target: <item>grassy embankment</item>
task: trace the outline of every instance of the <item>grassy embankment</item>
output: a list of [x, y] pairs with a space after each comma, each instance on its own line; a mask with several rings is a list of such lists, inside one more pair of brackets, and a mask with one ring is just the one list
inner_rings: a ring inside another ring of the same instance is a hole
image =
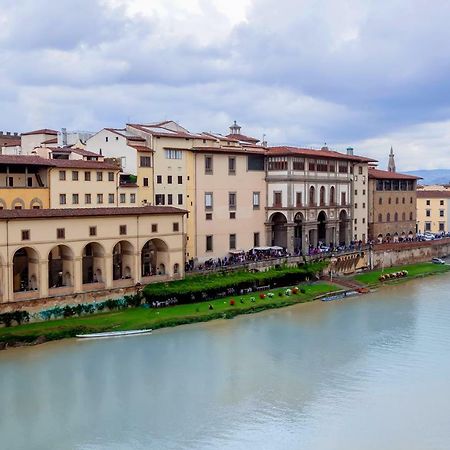
[[[273, 289], [265, 292], [272, 292], [276, 295], [272, 298], [259, 299], [259, 292], [239, 296], [231, 296], [216, 300], [156, 309], [142, 307], [79, 317], [27, 324], [14, 327], [0, 329], [0, 342], [7, 343], [32, 343], [39, 338], [45, 340], [53, 340], [73, 337], [77, 334], [96, 332], [125, 330], [150, 328], [154, 329], [224, 318], [230, 318], [243, 314], [247, 314], [309, 301], [322, 294], [339, 290], [338, 286], [328, 283], [319, 282], [311, 284], [304, 284], [300, 286], [306, 292], [279, 297], [278, 292], [284, 292], [285, 288]], [[229, 304], [232, 297], [235, 301], [235, 306]], [[209, 309], [210, 303], [214, 309]], [[254, 296], [254, 303], [250, 300]]]
[[[387, 268], [383, 270], [378, 270], [356, 275], [353, 278], [357, 281], [371, 287], [376, 287], [387, 283], [391, 284], [404, 282], [415, 278], [419, 278], [435, 274], [438, 274], [450, 271], [450, 265], [444, 264], [434, 264], [430, 262], [425, 262], [408, 265], [405, 265]], [[378, 278], [383, 274], [388, 274], [400, 271], [404, 270], [408, 271], [408, 276], [404, 278], [393, 279], [382, 282]]]

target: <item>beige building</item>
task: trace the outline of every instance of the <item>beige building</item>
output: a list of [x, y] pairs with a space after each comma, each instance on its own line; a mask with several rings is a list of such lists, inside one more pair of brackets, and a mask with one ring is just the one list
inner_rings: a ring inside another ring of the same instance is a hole
[[167, 207], [149, 207], [130, 208], [4, 210], [0, 211], [0, 301], [5, 302], [23, 301], [40, 298], [72, 296], [78, 293], [93, 292], [101, 294], [104, 290], [134, 286], [137, 282], [142, 284], [184, 276], [184, 265], [183, 210]]
[[[316, 247], [320, 244], [333, 245], [347, 244], [353, 239], [354, 199], [355, 183], [362, 196], [364, 175], [367, 169], [367, 164], [373, 160], [359, 156], [332, 151], [325, 147], [319, 150], [293, 147], [270, 147], [267, 153], [267, 244], [285, 247], [290, 253], [299, 251], [308, 252], [309, 246]], [[354, 179], [355, 165], [362, 168], [362, 175], [357, 168], [358, 181]], [[361, 236], [364, 232], [361, 227]]]
[[369, 168], [369, 239], [374, 241], [383, 242], [395, 242], [414, 237], [416, 233], [416, 205], [417, 195], [416, 190], [418, 177], [399, 173], [392, 171], [386, 171], [373, 168]]
[[438, 186], [434, 185], [435, 186], [422, 186], [417, 189], [417, 216], [418, 232], [421, 233], [428, 232], [437, 233], [450, 232], [450, 227], [449, 221], [450, 213], [450, 188], [442, 185]]
[[368, 168], [368, 164], [366, 163], [355, 163], [353, 170], [353, 235], [352, 239], [359, 242], [366, 243], [368, 239], [369, 207], [368, 193], [369, 189]]

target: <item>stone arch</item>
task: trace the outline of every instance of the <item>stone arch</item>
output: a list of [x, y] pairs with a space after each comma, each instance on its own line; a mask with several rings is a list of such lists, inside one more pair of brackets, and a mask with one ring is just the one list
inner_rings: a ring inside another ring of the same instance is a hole
[[325, 206], [326, 202], [325, 186], [321, 186], [320, 190], [319, 199], [320, 206]]
[[377, 237], [378, 243], [382, 243], [383, 241], [383, 236], [380, 232]]
[[177, 263], [175, 263], [173, 267], [173, 274], [175, 275], [179, 274], [180, 268], [179, 264]]
[[[151, 276], [160, 274], [161, 275], [166, 273], [166, 267], [169, 267], [169, 251], [167, 243], [160, 239], [155, 238], [150, 240], [145, 243], [141, 250], [141, 273], [143, 277]], [[178, 274], [179, 272], [179, 264], [174, 264], [178, 266]], [[174, 274], [175, 272], [175, 265], [174, 267]]]
[[48, 288], [54, 288], [73, 286], [74, 272], [74, 253], [72, 249], [66, 245], [61, 244], [54, 247], [48, 254]]
[[134, 247], [129, 241], [123, 240], [118, 242], [114, 245], [112, 253], [113, 275], [113, 280], [126, 279], [134, 279]]
[[24, 209], [25, 207], [25, 202], [20, 198], [16, 198], [12, 201], [11, 205], [11, 209]]
[[82, 280], [83, 284], [100, 283], [104, 283], [105, 265], [105, 251], [103, 246], [96, 242], [90, 242], [83, 248], [82, 255]]
[[279, 212], [272, 214], [270, 219], [271, 227], [271, 234], [272, 238], [271, 241], [271, 245], [278, 246], [286, 248], [287, 246], [287, 219], [285, 215]]
[[30, 203], [30, 209], [42, 209], [43, 207], [43, 203], [41, 199], [37, 198], [33, 198]]
[[303, 248], [303, 226], [304, 218], [303, 213], [299, 212], [295, 215], [294, 220], [294, 249], [297, 251], [301, 251]]
[[17, 292], [35, 290], [39, 290], [39, 263], [40, 257], [38, 252], [33, 247], [21, 247], [15, 251], [12, 262], [13, 278], [13, 292]]
[[315, 206], [316, 202], [315, 186], [310, 186], [309, 193], [309, 206]]
[[326, 214], [323, 210], [318, 213], [317, 222], [318, 222], [317, 229], [317, 233], [318, 241], [320, 241], [324, 243], [326, 243], [327, 239], [327, 227], [328, 219]]
[[349, 227], [349, 220], [348, 215], [346, 210], [341, 210], [339, 216], [339, 244], [343, 245], [347, 245], [349, 242], [348, 243]]

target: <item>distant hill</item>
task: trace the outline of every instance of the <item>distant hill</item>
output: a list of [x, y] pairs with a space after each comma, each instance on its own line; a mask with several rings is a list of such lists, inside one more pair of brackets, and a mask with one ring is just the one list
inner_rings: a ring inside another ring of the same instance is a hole
[[419, 184], [425, 185], [436, 184], [446, 184], [450, 183], [450, 169], [437, 169], [433, 170], [420, 170], [405, 172], [405, 173], [421, 177], [423, 178], [423, 180], [419, 180]]

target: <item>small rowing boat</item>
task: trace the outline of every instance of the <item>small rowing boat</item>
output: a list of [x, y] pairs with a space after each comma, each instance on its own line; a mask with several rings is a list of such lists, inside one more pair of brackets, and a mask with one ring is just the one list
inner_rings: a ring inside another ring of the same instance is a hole
[[124, 331], [106, 332], [97, 333], [83, 334], [77, 334], [76, 337], [79, 338], [102, 338], [117, 337], [128, 336], [143, 335], [148, 334], [152, 332], [152, 329], [143, 329], [139, 330], [132, 330]]

